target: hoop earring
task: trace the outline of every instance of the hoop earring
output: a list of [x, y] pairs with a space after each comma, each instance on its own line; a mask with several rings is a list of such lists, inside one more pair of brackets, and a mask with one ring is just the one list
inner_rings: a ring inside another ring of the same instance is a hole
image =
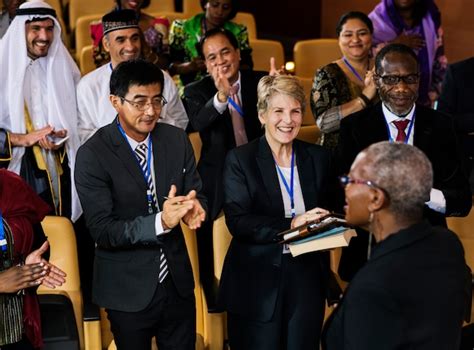
[[372, 241], [373, 235], [371, 225], [374, 219], [374, 213], [370, 211], [368, 220], [369, 224], [369, 235], [367, 251], [367, 260], [370, 260], [371, 256]]

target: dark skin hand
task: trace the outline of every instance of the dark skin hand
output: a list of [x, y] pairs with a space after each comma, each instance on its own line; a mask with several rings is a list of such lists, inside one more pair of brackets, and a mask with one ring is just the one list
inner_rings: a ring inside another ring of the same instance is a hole
[[10, 268], [4, 271], [0, 272], [0, 293], [15, 293], [20, 290], [31, 287], [38, 286], [42, 281], [47, 273], [47, 267], [42, 263], [29, 265], [15, 266]]

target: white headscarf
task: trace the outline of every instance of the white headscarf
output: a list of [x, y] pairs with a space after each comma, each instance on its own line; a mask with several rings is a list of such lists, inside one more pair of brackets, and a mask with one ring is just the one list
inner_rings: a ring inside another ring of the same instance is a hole
[[[72, 195], [72, 221], [76, 220], [82, 212], [73, 179], [75, 158], [79, 143], [77, 132], [76, 85], [80, 78], [80, 73], [72, 58], [61, 40], [61, 28], [59, 23], [52, 15], [19, 15], [15, 17], [4, 36], [0, 41], [0, 127], [14, 133], [26, 133], [24, 110], [25, 99], [23, 88], [25, 72], [31, 60], [27, 53], [27, 44], [25, 34], [25, 23], [36, 18], [51, 18], [54, 23], [54, 38], [49, 48], [47, 56], [38, 58], [38, 60], [44, 60], [43, 65], [46, 69], [46, 79], [48, 90], [42, 92], [46, 97], [48, 113], [44, 120], [40, 120], [40, 127], [50, 125], [58, 129], [66, 129], [70, 138], [66, 142], [66, 147], [71, 173]], [[21, 160], [26, 150], [22, 147], [13, 147], [12, 152], [12, 159], [9, 165], [9, 170], [19, 174], [21, 165]], [[46, 8], [53, 9], [50, 5], [41, 1], [34, 1], [21, 4], [20, 9]], [[39, 121], [35, 119], [35, 124]]]

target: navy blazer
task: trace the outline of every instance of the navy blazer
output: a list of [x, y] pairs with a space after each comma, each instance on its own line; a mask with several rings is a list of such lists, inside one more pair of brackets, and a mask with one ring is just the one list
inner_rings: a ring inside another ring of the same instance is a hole
[[[171, 277], [179, 293], [184, 296], [191, 295], [194, 289], [193, 275], [182, 232], [179, 225], [166, 234], [155, 236], [155, 214], [148, 214], [147, 186], [141, 169], [130, 146], [118, 129], [115, 119], [112, 123], [98, 130], [78, 151], [75, 172], [76, 187], [81, 201], [87, 226], [96, 244], [93, 283], [93, 300], [100, 306], [120, 311], [135, 312], [142, 310], [149, 304], [157, 288], [159, 268], [159, 252], [161, 246], [165, 252]], [[196, 170], [193, 150], [185, 131], [170, 125], [159, 122], [151, 133], [153, 152], [157, 199], [161, 208], [172, 184], [177, 186], [177, 195], [185, 195], [191, 190], [196, 190], [201, 203], [206, 210], [206, 202], [201, 193], [201, 181]]]
[[[224, 185], [225, 199], [224, 210], [227, 225], [233, 237], [225, 259], [219, 293], [219, 303], [223, 309], [239, 315], [263, 322], [271, 319], [276, 303], [281, 275], [282, 245], [277, 242], [277, 233], [290, 228], [292, 218], [285, 218], [283, 199], [273, 156], [265, 137], [262, 137], [229, 152], [224, 169]], [[330, 207], [333, 184], [330, 153], [321, 147], [296, 140], [292, 143], [295, 150], [297, 167], [306, 211], [318, 206], [325, 208]], [[296, 257], [315, 269], [315, 278], [323, 272], [321, 283], [325, 286], [329, 269], [326, 253], [311, 253]], [[303, 279], [299, 288], [304, 288], [305, 284]]]

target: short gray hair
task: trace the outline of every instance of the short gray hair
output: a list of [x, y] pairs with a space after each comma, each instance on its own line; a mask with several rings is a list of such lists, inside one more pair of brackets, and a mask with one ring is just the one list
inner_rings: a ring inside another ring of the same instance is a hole
[[422, 214], [424, 203], [430, 199], [430, 194], [433, 184], [433, 173], [431, 163], [425, 154], [417, 148], [403, 143], [392, 143], [385, 141], [371, 145], [364, 150], [366, 162], [364, 169], [364, 175], [387, 193], [389, 198], [391, 211], [398, 217], [403, 218], [415, 218]]
[[278, 94], [283, 94], [292, 97], [300, 103], [303, 114], [305, 107], [305, 97], [304, 90], [298, 78], [288, 75], [278, 75], [272, 76], [268, 75], [261, 78], [258, 84], [257, 89], [258, 98], [257, 107], [259, 115], [263, 114], [267, 111], [269, 106], [268, 102], [273, 95]]

